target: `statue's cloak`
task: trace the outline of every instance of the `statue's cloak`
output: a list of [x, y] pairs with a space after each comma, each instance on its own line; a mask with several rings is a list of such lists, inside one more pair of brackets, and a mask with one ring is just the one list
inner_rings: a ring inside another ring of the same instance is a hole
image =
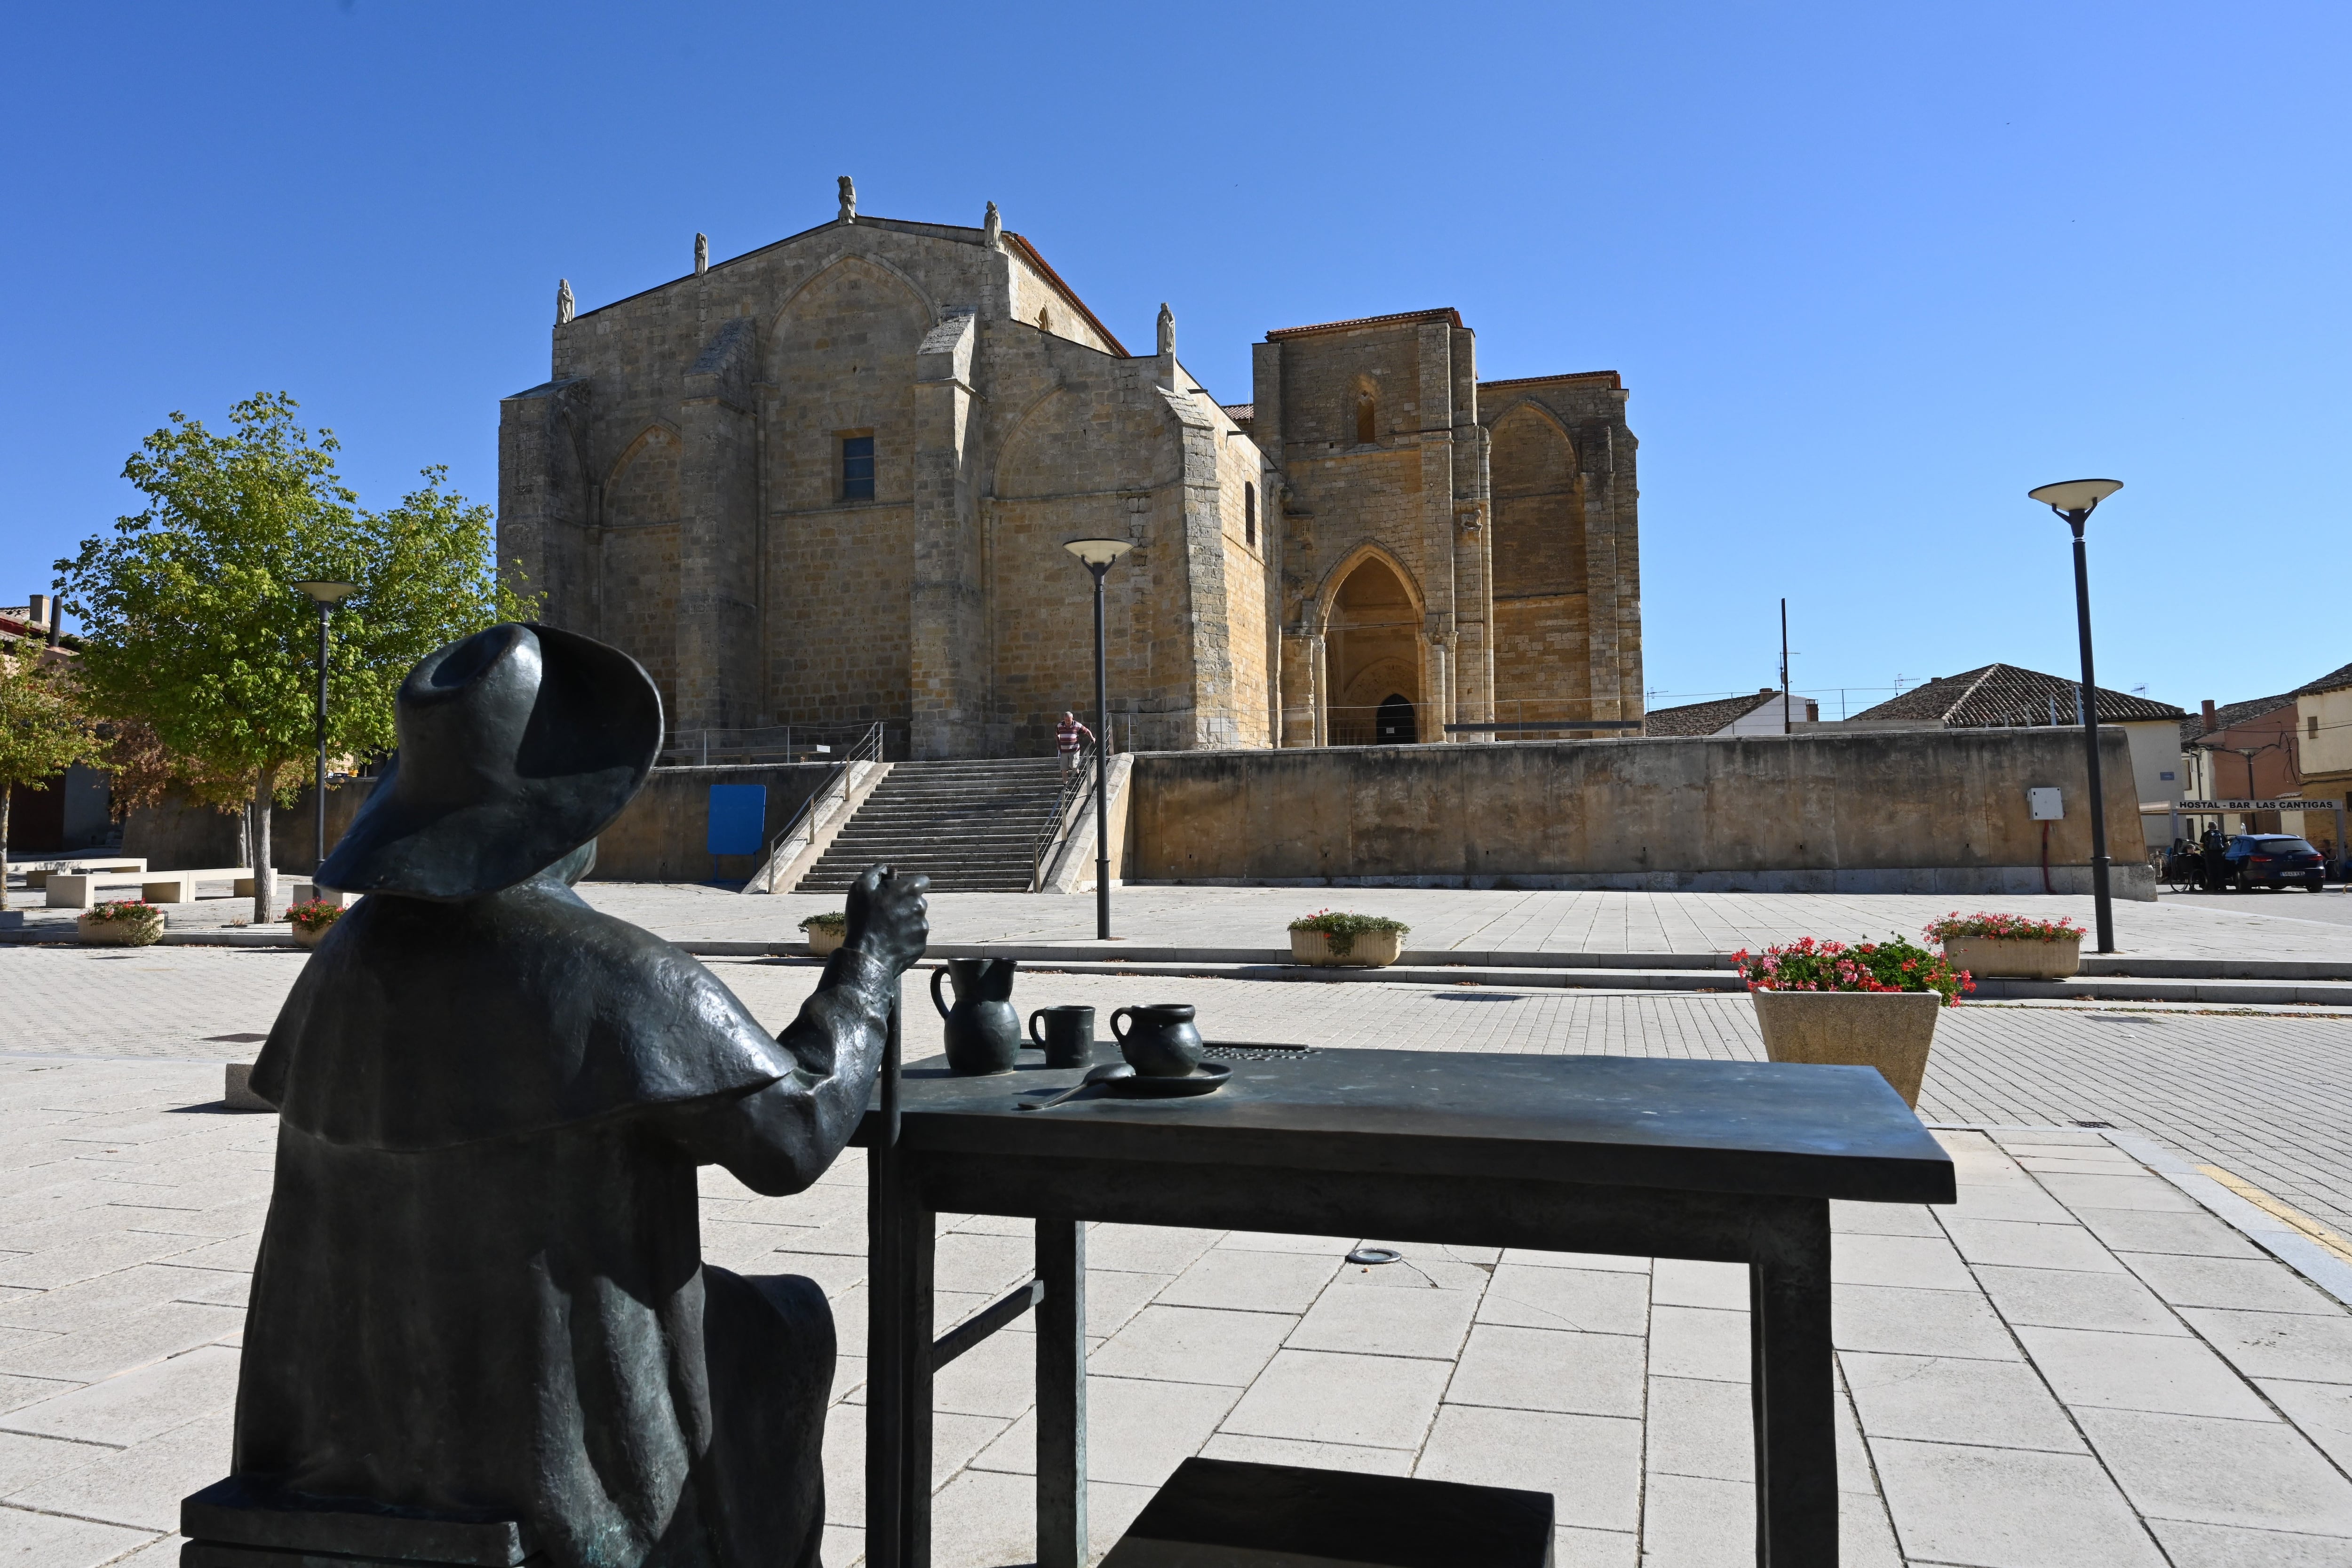
[[253, 1088], [281, 1109], [275, 1185], [247, 1320], [233, 1471], [252, 1482], [304, 1494], [437, 1510], [493, 1510], [524, 1519], [556, 1568], [814, 1563], [823, 1512], [819, 1447], [834, 1360], [830, 1313], [806, 1280], [745, 1280], [700, 1260], [696, 1167], [719, 1156], [697, 1144], [735, 1105], [761, 1091], [807, 1093], [813, 1076], [693, 958], [637, 928], [592, 910], [557, 879], [547, 877], [458, 904], [373, 894], [340, 921], [304, 968], [254, 1068]]

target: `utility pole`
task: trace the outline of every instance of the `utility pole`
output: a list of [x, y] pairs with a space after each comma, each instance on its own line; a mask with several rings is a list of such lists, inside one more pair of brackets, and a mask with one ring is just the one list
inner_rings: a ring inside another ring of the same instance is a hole
[[1792, 733], [1790, 709], [1790, 682], [1786, 599], [1784, 595], [1780, 600], [1780, 680], [1783, 700], [1783, 736]]

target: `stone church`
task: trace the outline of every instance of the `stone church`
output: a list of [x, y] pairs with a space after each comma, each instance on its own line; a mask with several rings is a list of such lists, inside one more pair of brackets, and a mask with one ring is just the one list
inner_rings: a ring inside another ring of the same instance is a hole
[[1154, 353], [1133, 355], [992, 205], [977, 228], [862, 216], [845, 179], [838, 219], [715, 266], [699, 237], [691, 275], [575, 316], [568, 282], [560, 289], [550, 380], [501, 403], [499, 551], [551, 620], [626, 647], [657, 680], [675, 731], [881, 720], [894, 756], [1037, 754], [1062, 710], [1092, 708], [1092, 581], [1061, 542], [1083, 535], [1133, 542], [1108, 575], [1108, 682], [1118, 745], [1150, 750], [1444, 741], [1449, 725], [1541, 724], [1552, 735], [1643, 714], [1635, 447], [1613, 371], [1479, 383], [1473, 332], [1447, 308], [1276, 330], [1255, 347], [1252, 398], [1223, 405], [1184, 368], [1164, 308]]

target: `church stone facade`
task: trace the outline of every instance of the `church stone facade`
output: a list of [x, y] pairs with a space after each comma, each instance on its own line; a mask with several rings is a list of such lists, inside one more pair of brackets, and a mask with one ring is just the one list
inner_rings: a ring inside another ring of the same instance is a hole
[[1092, 708], [1092, 579], [1061, 542], [1109, 535], [1133, 543], [1107, 576], [1109, 686], [1118, 745], [1151, 750], [1444, 740], [1444, 724], [1639, 719], [1642, 692], [1634, 447], [1613, 372], [1478, 384], [1471, 333], [1450, 310], [1275, 331], [1255, 349], [1253, 402], [1223, 406], [1182, 367], [1164, 310], [1154, 353], [1132, 356], [1024, 237], [1000, 228], [875, 219], [845, 202], [841, 219], [731, 260], [685, 278], [575, 317], [562, 290], [549, 381], [501, 403], [500, 565], [544, 600], [543, 618], [625, 647], [653, 673], [676, 732], [883, 721], [894, 754], [922, 758], [1037, 753], [1063, 708]]

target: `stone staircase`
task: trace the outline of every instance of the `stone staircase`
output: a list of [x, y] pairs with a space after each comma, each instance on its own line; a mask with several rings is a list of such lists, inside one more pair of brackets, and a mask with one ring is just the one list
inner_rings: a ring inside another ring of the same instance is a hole
[[868, 867], [878, 864], [930, 876], [934, 891], [1028, 891], [1032, 884], [1034, 846], [1051, 816], [1064, 782], [1056, 757], [1021, 759], [897, 763], [793, 891], [840, 892]]

